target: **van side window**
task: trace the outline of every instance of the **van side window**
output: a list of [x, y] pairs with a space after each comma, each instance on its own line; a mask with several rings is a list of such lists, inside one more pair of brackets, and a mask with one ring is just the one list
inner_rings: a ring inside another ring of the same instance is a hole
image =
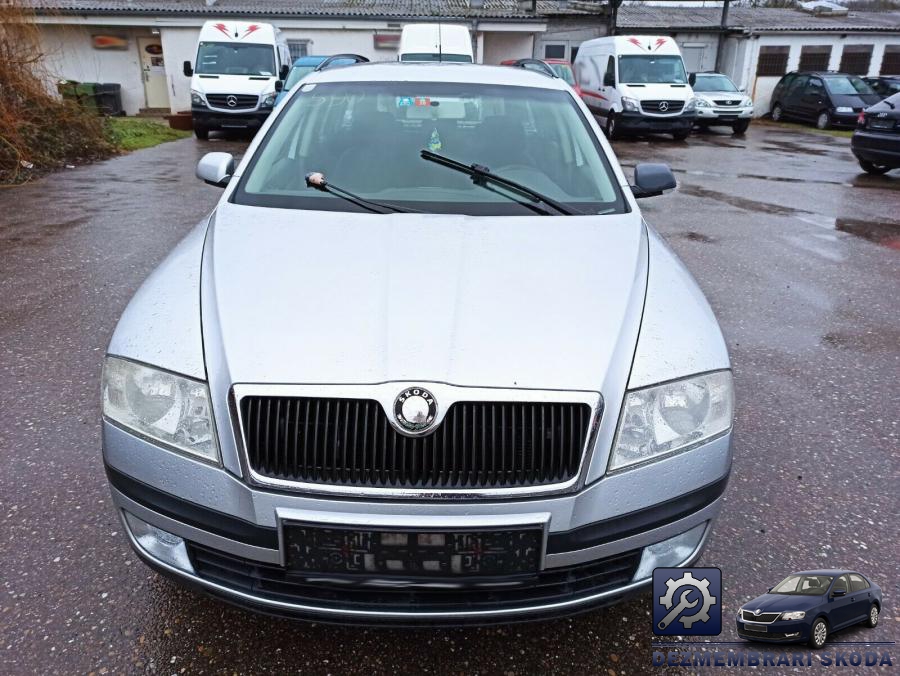
[[608, 61], [605, 73], [603, 82], [603, 86], [609, 86], [614, 87], [616, 83], [615, 82], [615, 57], [613, 56]]

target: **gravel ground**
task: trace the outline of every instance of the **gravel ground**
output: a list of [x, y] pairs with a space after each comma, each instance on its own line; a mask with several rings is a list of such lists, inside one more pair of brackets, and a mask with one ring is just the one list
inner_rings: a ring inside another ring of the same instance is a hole
[[[0, 672], [5, 673], [455, 673], [523, 674], [539, 672], [628, 674], [652, 669], [649, 594], [615, 607], [568, 620], [493, 628], [442, 630], [361, 629], [312, 625], [254, 615], [182, 589], [150, 572], [131, 554], [110, 503], [99, 450], [99, 374], [105, 345], [127, 300], [150, 270], [213, 205], [219, 192], [193, 179], [194, 163], [207, 150], [243, 151], [245, 142], [187, 139], [63, 173], [0, 194], [0, 552], [4, 568], [0, 606]], [[820, 567], [852, 567], [871, 576], [885, 591], [885, 611], [878, 629], [851, 629], [835, 638], [841, 641], [894, 641], [900, 633], [898, 524], [900, 352], [900, 172], [875, 178], [860, 173], [844, 139], [755, 124], [745, 138], [710, 133], [696, 134], [687, 142], [624, 140], [615, 146], [626, 168], [644, 160], [669, 162], [680, 181], [677, 193], [644, 201], [645, 218], [663, 233], [701, 283], [722, 323], [734, 363], [738, 398], [734, 472], [723, 513], [701, 562], [723, 571], [724, 641], [737, 641], [732, 618], [736, 609], [793, 570]]]

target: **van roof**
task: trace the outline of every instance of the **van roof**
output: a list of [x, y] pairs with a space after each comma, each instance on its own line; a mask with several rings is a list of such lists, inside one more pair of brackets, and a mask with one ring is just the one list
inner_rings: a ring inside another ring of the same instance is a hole
[[579, 53], [583, 52], [585, 48], [611, 44], [615, 46], [616, 51], [626, 54], [649, 54], [660, 53], [669, 54], [676, 53], [680, 54], [680, 50], [674, 38], [662, 35], [618, 35], [592, 39], [582, 43]]
[[268, 23], [226, 20], [216, 21], [205, 21], [202, 27], [199, 38], [201, 42], [225, 42], [259, 44], [274, 44], [277, 30], [273, 25]]
[[490, 84], [565, 90], [568, 86], [559, 78], [552, 78], [542, 73], [528, 69], [449, 62], [375, 62], [329, 68], [310, 74], [304, 79], [304, 83], [405, 81], [414, 82], [437, 82]]

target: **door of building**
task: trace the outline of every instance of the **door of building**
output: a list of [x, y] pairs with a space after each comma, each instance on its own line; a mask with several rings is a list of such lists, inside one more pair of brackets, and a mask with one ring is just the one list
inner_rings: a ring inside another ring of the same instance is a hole
[[162, 45], [159, 37], [142, 37], [137, 39], [141, 60], [142, 76], [145, 92], [146, 108], [169, 108], [168, 84], [164, 64]]
[[703, 61], [705, 45], [683, 45], [681, 48], [685, 69], [689, 73], [703, 72]]

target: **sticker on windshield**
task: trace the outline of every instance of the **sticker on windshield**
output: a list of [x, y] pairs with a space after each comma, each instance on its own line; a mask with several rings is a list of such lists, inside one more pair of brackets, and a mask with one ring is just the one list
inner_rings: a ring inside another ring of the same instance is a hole
[[433, 152], [436, 152], [442, 149], [442, 142], [437, 130], [438, 129], [434, 129], [430, 137], [428, 144], [428, 149]]
[[396, 97], [396, 103], [397, 107], [407, 107], [413, 105], [413, 97], [406, 96]]

